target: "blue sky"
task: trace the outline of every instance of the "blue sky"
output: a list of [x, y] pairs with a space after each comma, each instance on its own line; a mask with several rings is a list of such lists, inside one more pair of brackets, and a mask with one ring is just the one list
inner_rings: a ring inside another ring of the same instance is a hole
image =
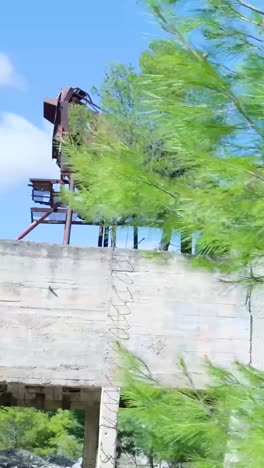
[[[51, 148], [50, 127], [42, 119], [43, 96], [55, 96], [60, 88], [66, 86], [77, 86], [89, 91], [92, 85], [99, 85], [103, 78], [106, 65], [111, 61], [136, 64], [141, 51], [147, 47], [149, 41], [160, 34], [159, 28], [155, 25], [152, 18], [136, 0], [100, 0], [96, 1], [80, 0], [76, 3], [50, 0], [43, 2], [10, 0], [1, 4], [0, 50], [0, 158], [2, 170], [0, 177], [0, 203], [1, 225], [0, 237], [14, 239], [30, 222], [31, 192], [27, 185], [29, 177], [44, 177], [56, 174], [56, 170], [51, 161], [50, 152]], [[47, 226], [41, 225], [28, 236], [27, 240], [54, 242], [61, 242], [63, 226]], [[82, 245], [93, 243], [96, 239], [96, 230], [85, 227], [74, 227], [72, 235], [72, 243]], [[126, 233], [122, 237], [129, 240], [130, 235]]]
[[[14, 239], [30, 222], [31, 192], [27, 185], [29, 177], [39, 177], [56, 176], [56, 169], [51, 160], [51, 129], [42, 116], [44, 96], [55, 96], [60, 88], [66, 86], [78, 86], [88, 91], [92, 85], [99, 85], [103, 78], [107, 64], [112, 61], [136, 65], [140, 53], [147, 47], [150, 40], [160, 36], [161, 32], [153, 19], [136, 0], [79, 0], [76, 4], [62, 0], [46, 0], [42, 2], [10, 0], [1, 3], [0, 54], [0, 160], [1, 164], [0, 179], [0, 238]], [[52, 242], [61, 242], [63, 226], [49, 226], [41, 225], [28, 236], [28, 240]], [[96, 242], [97, 232], [96, 228], [74, 227], [72, 233], [72, 244], [89, 245]], [[150, 230], [147, 234], [150, 244], [158, 245], [157, 234]], [[131, 233], [123, 233], [123, 243], [130, 243]], [[264, 0], [255, 0], [255, 5], [262, 7]], [[140, 245], [146, 248], [146, 240]], [[147, 236], [145, 231], [142, 236]]]

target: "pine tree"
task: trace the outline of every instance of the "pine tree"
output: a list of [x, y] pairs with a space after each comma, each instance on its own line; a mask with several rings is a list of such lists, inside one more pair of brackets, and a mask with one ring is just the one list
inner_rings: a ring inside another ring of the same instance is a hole
[[6, 408], [1, 408], [0, 415], [0, 449], [15, 448], [25, 449], [33, 452], [39, 455], [54, 454], [59, 454], [74, 459], [78, 458], [82, 454], [83, 436], [84, 432], [83, 425], [83, 421], [78, 419], [75, 412], [58, 410], [49, 412], [39, 411], [33, 408], [27, 408], [10, 407]]
[[[262, 236], [264, 175], [262, 163], [263, 153], [263, 73], [263, 15], [239, 2], [224, 0], [207, 0], [198, 5], [194, 2], [184, 9], [184, 2], [151, 2], [152, 11], [169, 37], [165, 40], [154, 41], [140, 59], [141, 72], [134, 83], [142, 106], [133, 110], [137, 115], [140, 137], [129, 142], [113, 129], [105, 124], [106, 116], [99, 118], [104, 125], [99, 124], [92, 140], [81, 147], [68, 145], [69, 158], [76, 174], [79, 188], [78, 196], [70, 202], [85, 218], [102, 217], [110, 223], [114, 219], [129, 220], [133, 215], [141, 226], [157, 226], [169, 233], [173, 230], [180, 231], [184, 240], [189, 241], [194, 233], [198, 233], [197, 251], [204, 254], [200, 262], [230, 271], [240, 269], [250, 264], [262, 256], [263, 244]], [[150, 134], [154, 139], [155, 145], [159, 145], [159, 152], [148, 153], [145, 149]], [[175, 170], [178, 177], [171, 177]]]
[[[197, 468], [222, 468], [228, 455], [239, 454], [239, 461], [234, 465], [240, 468], [246, 468], [250, 467], [263, 468], [264, 452], [263, 438], [264, 434], [264, 373], [246, 365], [235, 363], [233, 369], [228, 371], [207, 362], [206, 366], [210, 379], [210, 385], [202, 391], [198, 391], [194, 387], [183, 360], [179, 364], [189, 389], [177, 389], [160, 387], [158, 383], [153, 378], [150, 371], [142, 361], [121, 348], [120, 353], [120, 373], [123, 384], [122, 389], [122, 397], [126, 403], [126, 407], [120, 410], [119, 423], [120, 427], [130, 427], [135, 429], [137, 448], [145, 453], [151, 443], [154, 448], [154, 462], [157, 466], [162, 460], [175, 467], [185, 463], [189, 466]], [[136, 436], [141, 432], [145, 434], [141, 438]]]

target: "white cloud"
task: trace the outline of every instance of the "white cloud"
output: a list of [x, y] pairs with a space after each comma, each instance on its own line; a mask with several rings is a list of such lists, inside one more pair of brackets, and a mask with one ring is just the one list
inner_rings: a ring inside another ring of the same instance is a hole
[[16, 73], [14, 66], [9, 57], [7, 54], [0, 52], [0, 85], [1, 87], [8, 86], [19, 88], [24, 88], [25, 84], [24, 79]]
[[52, 162], [51, 152], [52, 126], [45, 124], [41, 127], [35, 125], [26, 119], [16, 114], [10, 113], [3, 113], [0, 117], [0, 192], [2, 193], [10, 190], [17, 184], [22, 182], [26, 183], [30, 177], [42, 178], [49, 177], [58, 177], [58, 169], [54, 160]]

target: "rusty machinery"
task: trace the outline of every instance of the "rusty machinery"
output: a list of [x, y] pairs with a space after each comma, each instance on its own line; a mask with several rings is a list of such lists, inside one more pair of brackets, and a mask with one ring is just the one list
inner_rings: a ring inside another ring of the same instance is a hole
[[[53, 124], [52, 149], [52, 158], [55, 159], [60, 170], [60, 179], [47, 179], [31, 178], [29, 186], [32, 186], [32, 200], [40, 206], [31, 208], [31, 224], [16, 239], [21, 240], [39, 224], [64, 224], [63, 244], [70, 244], [71, 228], [72, 225], [98, 225], [99, 229], [98, 238], [98, 247], [108, 247], [110, 243], [109, 226], [104, 226], [100, 220], [92, 220], [89, 222], [79, 217], [78, 213], [74, 212], [70, 206], [65, 206], [60, 199], [60, 192], [62, 185], [72, 191], [76, 190], [71, 171], [67, 164], [66, 160], [63, 153], [63, 141], [69, 132], [69, 106], [73, 104], [85, 106], [95, 113], [99, 113], [99, 108], [93, 102], [88, 93], [78, 88], [63, 88], [56, 98], [44, 98], [44, 118]], [[138, 231], [135, 226], [134, 231], [133, 247], [137, 249], [138, 243]], [[115, 244], [115, 236], [111, 235], [111, 245]], [[113, 232], [116, 226], [112, 226]]]

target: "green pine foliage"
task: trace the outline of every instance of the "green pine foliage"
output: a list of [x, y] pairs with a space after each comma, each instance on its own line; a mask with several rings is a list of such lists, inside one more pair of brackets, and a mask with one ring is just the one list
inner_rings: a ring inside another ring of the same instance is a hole
[[161, 227], [169, 238], [171, 231], [180, 231], [184, 241], [189, 242], [194, 233], [199, 234], [196, 249], [196, 261], [201, 265], [226, 271], [237, 271], [249, 266], [263, 256], [264, 197], [263, 142], [264, 133], [263, 80], [264, 69], [263, 52], [263, 14], [243, 5], [243, 1], [225, 0], [207, 0], [195, 2], [153, 0], [148, 4], [153, 14], [167, 34], [167, 38], [152, 42], [140, 58], [140, 72], [136, 74], [131, 68], [115, 65], [108, 74], [102, 86], [101, 97], [104, 115], [98, 118], [96, 129], [89, 141], [79, 145], [67, 143], [67, 150], [79, 190], [76, 196], [63, 195], [85, 219], [101, 218], [110, 223], [117, 218], [128, 223]]
[[171, 467], [183, 463], [196, 468], [222, 468], [227, 456], [233, 454], [239, 455], [239, 462], [235, 465], [241, 468], [263, 468], [264, 446], [263, 442], [264, 434], [264, 374], [249, 366], [236, 363], [231, 372], [213, 365], [209, 362], [205, 363], [211, 384], [202, 392], [196, 390], [190, 382], [184, 363], [179, 363], [190, 389], [174, 389], [160, 387], [142, 361], [131, 355], [122, 348], [120, 354], [121, 359], [122, 397], [126, 403], [126, 408], [120, 409], [119, 424], [121, 429], [132, 428], [134, 432], [132, 440], [138, 451], [147, 455], [152, 447], [155, 465], [166, 460]]
[[[162, 39], [151, 42], [139, 60], [139, 72], [120, 66], [111, 69], [102, 86], [100, 97], [102, 102], [103, 113], [89, 142], [81, 142], [79, 146], [67, 142], [66, 147], [79, 192], [74, 196], [63, 195], [85, 219], [101, 218], [110, 224], [118, 219], [131, 224], [161, 227], [168, 239], [173, 231], [179, 231], [184, 241], [189, 243], [194, 233], [198, 236], [194, 261], [197, 265], [226, 272], [242, 272], [246, 283], [262, 282], [262, 278], [255, 278], [253, 266], [262, 260], [264, 248], [263, 237], [264, 215], [264, 172], [263, 168], [264, 146], [263, 23], [264, 11], [242, 0], [205, 0], [189, 2], [181, 0], [146, 0], [147, 5], [165, 33]], [[231, 372], [206, 364], [212, 384], [202, 393], [193, 388], [189, 391], [161, 388], [152, 378], [145, 366], [130, 356], [124, 368], [131, 371], [124, 374], [122, 396], [128, 407], [121, 409], [119, 423], [124, 449], [133, 454], [143, 451], [155, 464], [165, 459], [171, 467], [183, 462], [199, 468], [219, 468], [228, 464], [227, 457], [233, 454], [239, 458], [235, 466], [263, 468], [264, 452], [263, 373], [238, 363]], [[182, 370], [188, 376], [183, 365]]]
[[31, 408], [6, 407], [8, 408], [1, 408], [0, 415], [0, 449], [12, 448], [16, 448], [28, 450], [39, 455], [56, 454], [63, 455], [72, 459], [76, 459], [81, 456], [83, 443], [83, 427], [73, 412], [60, 410], [49, 412], [40, 411]]

